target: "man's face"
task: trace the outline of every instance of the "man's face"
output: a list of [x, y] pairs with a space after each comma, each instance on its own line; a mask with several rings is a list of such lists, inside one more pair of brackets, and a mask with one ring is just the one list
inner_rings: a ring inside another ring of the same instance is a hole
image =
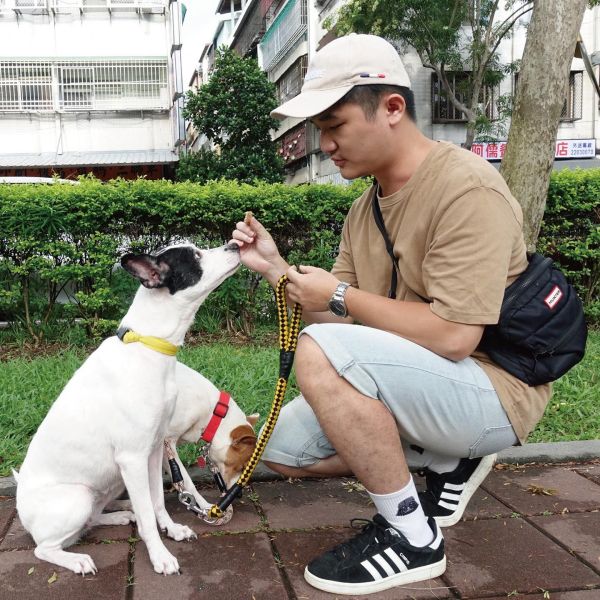
[[322, 151], [330, 156], [344, 178], [353, 179], [362, 176], [375, 174], [381, 167], [382, 159], [385, 153], [385, 137], [388, 132], [386, 120], [381, 105], [372, 119], [367, 119], [363, 110], [357, 103], [345, 103], [313, 118], [312, 121], [320, 131], [320, 146]]

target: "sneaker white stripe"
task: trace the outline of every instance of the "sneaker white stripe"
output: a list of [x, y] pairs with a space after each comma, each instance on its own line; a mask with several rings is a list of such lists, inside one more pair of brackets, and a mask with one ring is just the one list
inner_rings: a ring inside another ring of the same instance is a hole
[[362, 560], [361, 564], [369, 573], [373, 578], [374, 581], [377, 581], [383, 579], [382, 577], [375, 567], [370, 563], [368, 559], [363, 561]]
[[454, 484], [446, 482], [444, 485], [444, 489], [446, 490], [450, 490], [461, 491], [465, 488], [466, 483], [458, 484]]
[[387, 548], [384, 552], [395, 565], [398, 568], [399, 572], [403, 572], [408, 569], [407, 565], [402, 561], [395, 551], [391, 548]]
[[437, 549], [440, 545], [443, 539], [443, 538], [440, 527], [436, 527], [436, 536], [434, 540], [428, 545], [433, 549]]
[[440, 495], [440, 499], [444, 498], [445, 499], [453, 501], [457, 503], [460, 501], [460, 494], [444, 492], [443, 491]]
[[388, 577], [393, 575], [396, 573], [395, 572], [385, 559], [379, 554], [375, 554], [372, 558], [373, 559], [380, 565], [385, 572]]
[[454, 511], [458, 508], [458, 504], [451, 504], [443, 500], [440, 500], [437, 505], [448, 509], [452, 511]]

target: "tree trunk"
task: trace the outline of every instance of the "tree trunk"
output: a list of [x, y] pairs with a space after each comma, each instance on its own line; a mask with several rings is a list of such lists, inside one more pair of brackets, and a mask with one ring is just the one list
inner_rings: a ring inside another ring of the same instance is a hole
[[565, 99], [566, 89], [577, 37], [588, 0], [536, 0], [526, 40], [515, 103], [506, 151], [501, 167], [501, 172], [512, 192], [523, 208], [525, 241], [529, 250], [534, 250], [543, 217], [555, 152], [555, 145], [560, 116]]

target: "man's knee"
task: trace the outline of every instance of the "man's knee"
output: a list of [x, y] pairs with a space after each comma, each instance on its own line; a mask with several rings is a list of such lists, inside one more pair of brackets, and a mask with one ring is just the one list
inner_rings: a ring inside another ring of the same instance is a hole
[[310, 396], [312, 387], [322, 381], [329, 371], [335, 374], [331, 365], [319, 345], [309, 335], [304, 335], [299, 338], [295, 358], [295, 369], [297, 381], [301, 391], [305, 397]]

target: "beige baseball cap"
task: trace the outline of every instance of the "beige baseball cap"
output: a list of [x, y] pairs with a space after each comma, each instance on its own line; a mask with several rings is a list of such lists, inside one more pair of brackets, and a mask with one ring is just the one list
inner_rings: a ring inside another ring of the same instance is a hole
[[307, 118], [320, 114], [340, 100], [351, 89], [357, 85], [381, 84], [410, 87], [410, 80], [399, 55], [394, 47], [383, 38], [372, 35], [353, 33], [332, 41], [315, 54], [308, 67], [301, 93], [271, 112], [271, 116], [280, 120], [286, 117]]

